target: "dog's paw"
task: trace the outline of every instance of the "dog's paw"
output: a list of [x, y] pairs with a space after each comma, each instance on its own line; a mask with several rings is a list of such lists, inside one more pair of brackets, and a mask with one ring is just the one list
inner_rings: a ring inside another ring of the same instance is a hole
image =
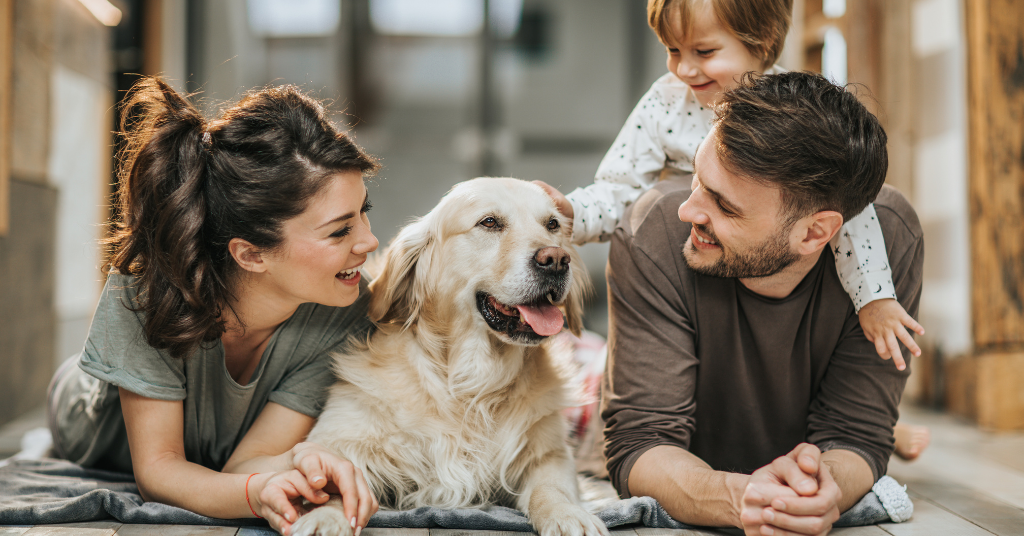
[[299, 518], [297, 522], [292, 525], [290, 536], [353, 536], [353, 531], [342, 510], [328, 506], [315, 508]]
[[560, 504], [550, 506], [532, 516], [531, 522], [540, 536], [608, 536], [609, 532], [604, 523], [596, 516], [588, 512], [580, 506], [572, 504]]

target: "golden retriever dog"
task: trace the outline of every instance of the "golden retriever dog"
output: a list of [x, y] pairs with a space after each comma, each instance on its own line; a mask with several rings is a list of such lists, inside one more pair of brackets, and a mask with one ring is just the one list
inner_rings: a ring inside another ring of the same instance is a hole
[[[521, 509], [541, 536], [608, 535], [605, 525], [580, 505], [576, 475], [561, 409], [573, 404], [576, 393], [567, 385], [569, 356], [548, 341], [563, 328], [563, 307], [568, 328], [578, 334], [582, 327], [581, 308], [589, 280], [571, 245], [569, 223], [542, 189], [526, 181], [504, 178], [480, 178], [457, 184], [430, 213], [401, 230], [385, 254], [383, 272], [371, 284], [370, 316], [379, 326], [367, 341], [334, 358], [338, 381], [308, 440], [324, 446], [359, 467], [382, 507], [397, 509], [421, 507], [460, 508], [500, 505]], [[293, 527], [293, 535], [348, 535], [352, 532], [342, 510], [340, 498], [336, 497], [301, 517]]]

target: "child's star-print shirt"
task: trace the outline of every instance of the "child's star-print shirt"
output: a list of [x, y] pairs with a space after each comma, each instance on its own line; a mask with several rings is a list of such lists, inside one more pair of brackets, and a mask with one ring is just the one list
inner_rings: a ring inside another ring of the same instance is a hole
[[[691, 88], [671, 73], [666, 73], [655, 82], [636, 106], [598, 167], [594, 184], [575, 190], [567, 195], [574, 211], [573, 241], [578, 244], [609, 239], [626, 207], [656, 183], [663, 172], [692, 173], [695, 154], [699, 145], [709, 132], [714, 112], [700, 104]], [[836, 260], [838, 274], [857, 311], [870, 301], [896, 297], [883, 238], [873, 205], [869, 205], [864, 211], [846, 223], [830, 244]], [[765, 74], [777, 74], [786, 71], [775, 65]]]

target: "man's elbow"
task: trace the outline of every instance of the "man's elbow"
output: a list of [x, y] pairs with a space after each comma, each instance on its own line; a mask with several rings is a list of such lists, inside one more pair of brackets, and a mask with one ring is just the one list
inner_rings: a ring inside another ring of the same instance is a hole
[[625, 499], [630, 497], [628, 485], [629, 473], [639, 454], [632, 455], [632, 451], [625, 451], [622, 449], [611, 448], [611, 443], [606, 441], [605, 458], [605, 463], [608, 473], [608, 477], [620, 498]]
[[606, 434], [605, 452], [606, 462], [606, 468], [611, 482], [621, 498], [626, 499], [635, 495], [630, 489], [629, 482], [637, 460], [652, 449], [661, 445], [676, 445], [676, 443], [654, 434]]

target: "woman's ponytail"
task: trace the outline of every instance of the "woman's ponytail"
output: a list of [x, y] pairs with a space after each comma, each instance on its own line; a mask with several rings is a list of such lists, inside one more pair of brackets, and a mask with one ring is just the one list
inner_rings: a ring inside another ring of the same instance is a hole
[[126, 99], [121, 118], [124, 147], [120, 154], [119, 218], [111, 242], [114, 248], [110, 265], [121, 273], [137, 276], [140, 308], [144, 313], [147, 342], [154, 347], [166, 349], [175, 357], [184, 357], [194, 352], [199, 343], [220, 337], [224, 324], [220, 317], [227, 290], [218, 277], [203, 236], [207, 210], [204, 186], [208, 173], [209, 144], [204, 142], [206, 122], [195, 108], [160, 79], [148, 78], [137, 83]]

